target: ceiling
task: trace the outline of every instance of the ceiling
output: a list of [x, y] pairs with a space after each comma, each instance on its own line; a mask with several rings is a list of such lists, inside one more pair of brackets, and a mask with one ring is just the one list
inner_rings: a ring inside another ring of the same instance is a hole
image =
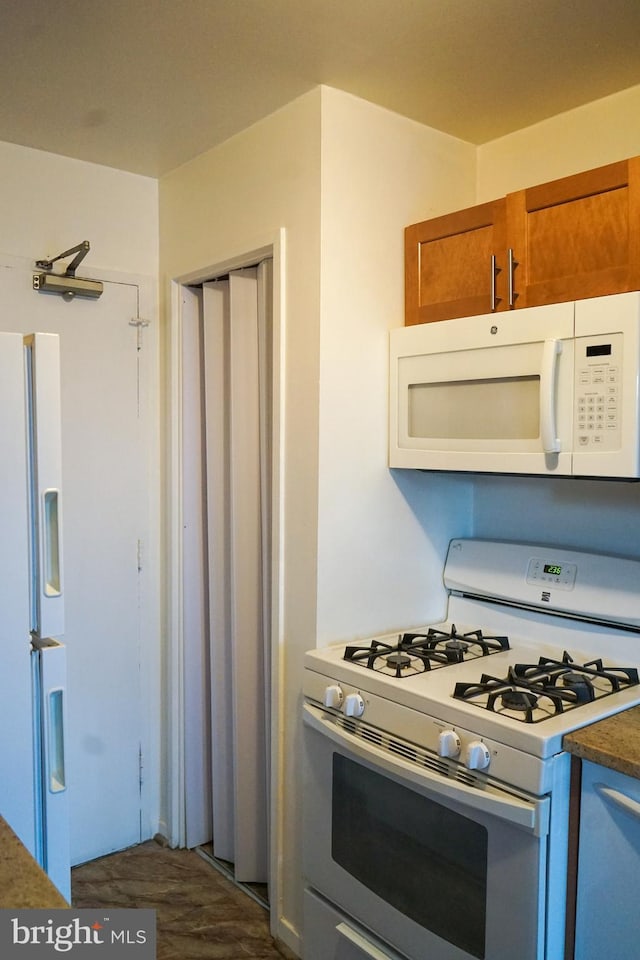
[[478, 145], [566, 110], [640, 83], [640, 3], [636, 0], [61, 0], [3, 0], [0, 22], [0, 139], [156, 177], [214, 146], [322, 82]]

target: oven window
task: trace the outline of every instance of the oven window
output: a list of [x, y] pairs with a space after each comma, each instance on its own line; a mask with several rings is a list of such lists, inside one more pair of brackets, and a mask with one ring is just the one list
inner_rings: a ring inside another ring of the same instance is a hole
[[485, 940], [487, 873], [487, 829], [473, 821], [335, 752], [333, 756], [332, 856], [337, 863], [382, 899], [425, 928], [475, 957], [485, 958]]

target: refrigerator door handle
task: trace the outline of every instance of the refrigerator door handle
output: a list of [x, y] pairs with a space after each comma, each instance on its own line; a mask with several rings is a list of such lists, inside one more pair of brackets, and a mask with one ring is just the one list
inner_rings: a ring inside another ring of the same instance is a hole
[[57, 688], [47, 691], [46, 724], [46, 763], [47, 785], [50, 793], [60, 793], [66, 789], [64, 738], [64, 688]]
[[59, 489], [48, 489], [43, 492], [42, 499], [42, 544], [43, 542], [41, 579], [43, 592], [48, 597], [59, 597], [62, 592], [62, 577], [60, 539], [60, 512], [59, 508], [60, 494]]

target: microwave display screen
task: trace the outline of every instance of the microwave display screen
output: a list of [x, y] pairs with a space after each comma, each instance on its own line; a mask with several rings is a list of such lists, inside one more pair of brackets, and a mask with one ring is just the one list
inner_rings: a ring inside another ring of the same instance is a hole
[[612, 354], [612, 347], [611, 343], [591, 345], [586, 347], [586, 357], [609, 356]]
[[545, 574], [549, 574], [555, 576], [560, 576], [562, 572], [562, 566], [555, 564], [544, 564], [543, 570]]

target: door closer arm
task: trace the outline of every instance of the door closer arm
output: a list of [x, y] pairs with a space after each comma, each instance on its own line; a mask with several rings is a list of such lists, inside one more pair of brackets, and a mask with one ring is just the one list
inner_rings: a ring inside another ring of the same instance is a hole
[[[68, 250], [51, 259], [42, 259], [35, 262], [36, 268], [44, 272], [33, 275], [33, 289], [41, 292], [61, 294], [65, 300], [70, 300], [76, 297], [98, 298], [103, 293], [103, 284], [99, 281], [75, 277], [75, 271], [90, 250], [90, 242], [86, 240]], [[73, 260], [68, 264], [64, 274], [52, 274], [53, 263], [75, 254]]]

